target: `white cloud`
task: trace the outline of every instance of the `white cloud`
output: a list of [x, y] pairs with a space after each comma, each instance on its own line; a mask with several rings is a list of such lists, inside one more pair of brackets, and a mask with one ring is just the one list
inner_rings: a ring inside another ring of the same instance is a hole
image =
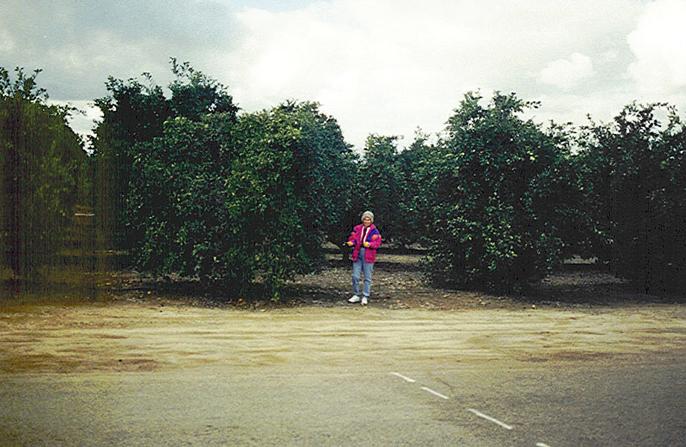
[[[408, 144], [417, 125], [429, 132], [439, 132], [466, 90], [480, 89], [484, 93], [494, 90], [516, 91], [525, 97], [539, 96], [541, 84], [536, 82], [540, 69], [561, 54], [570, 55], [568, 59], [554, 62], [541, 73], [541, 80], [571, 90], [594, 73], [591, 57], [626, 52], [624, 39], [633, 26], [641, 8], [640, 2], [620, 0], [580, 0], [576, 2], [526, 0], [518, 2], [496, 1], [394, 1], [331, 0], [313, 3], [297, 10], [272, 11], [250, 8], [239, 11], [236, 16], [238, 38], [231, 48], [217, 54], [210, 72], [227, 81], [236, 100], [246, 111], [269, 107], [287, 98], [320, 101], [324, 111], [337, 118], [347, 139], [360, 149], [368, 133], [403, 134]], [[622, 75], [623, 68], [614, 68], [616, 64], [604, 64]]]
[[623, 107], [636, 99], [631, 92], [623, 89], [615, 90], [608, 89], [602, 95], [566, 94], [549, 94], [536, 97], [542, 104], [540, 108], [527, 114], [539, 122], [547, 122], [552, 119], [558, 123], [572, 122], [577, 125], [586, 124], [588, 114], [595, 121], [607, 122], [619, 113]]
[[[430, 133], [440, 131], [466, 91], [479, 89], [487, 99], [494, 90], [517, 93], [524, 99], [542, 99], [542, 108], [534, 112], [538, 122], [550, 119], [583, 122], [586, 112], [599, 119], [610, 118], [632, 99], [670, 101], [683, 109], [686, 104], [683, 40], [684, 3], [672, 0], [517, 0], [422, 0], [302, 0], [282, 2], [212, 0], [199, 2], [163, 1], [138, 2], [122, 0], [106, 7], [96, 2], [83, 5], [70, 1], [6, 0], [0, 3], [0, 67], [45, 68], [38, 81], [54, 99], [90, 100], [106, 95], [104, 84], [108, 75], [124, 79], [149, 71], [160, 86], [171, 80], [167, 57], [176, 56], [225, 84], [244, 112], [271, 107], [289, 98], [320, 101], [323, 111], [337, 118], [348, 141], [361, 148], [368, 133], [404, 135], [401, 145], [409, 144], [417, 126]], [[77, 132], [87, 133], [92, 125], [88, 116], [71, 120]]]
[[646, 95], [665, 95], [678, 94], [678, 90], [686, 87], [686, 26], [686, 2], [679, 0], [659, 0], [647, 5], [634, 31], [630, 33], [627, 40], [636, 60], [629, 67], [628, 72], [631, 78], [635, 81], [640, 92]]
[[588, 56], [578, 53], [574, 53], [567, 59], [558, 59], [548, 64], [541, 72], [539, 76], [539, 80], [544, 83], [562, 88], [566, 90], [578, 85], [580, 81], [584, 80], [594, 75], [594, 71], [592, 61]]
[[8, 31], [1, 28], [2, 24], [0, 22], [0, 53], [13, 51], [15, 47], [15, 44]]
[[[85, 36], [82, 42], [74, 42], [58, 47], [50, 52], [51, 59], [59, 62], [62, 69], [77, 75], [87, 76], [93, 73], [115, 73], [119, 76], [126, 78], [139, 76], [143, 71], [159, 72], [164, 76], [168, 70], [165, 57], [161, 64], [159, 60], [151, 60], [149, 56], [154, 54], [157, 59], [159, 48], [154, 40], [141, 40], [136, 42], [124, 40], [116, 34], [105, 30], [100, 30]], [[104, 83], [106, 77], [100, 81]]]
[[49, 99], [47, 104], [62, 106], [68, 105], [76, 108], [79, 111], [72, 113], [68, 120], [69, 124], [75, 133], [79, 134], [85, 137], [93, 135], [93, 131], [92, 131], [95, 121], [102, 119], [102, 114], [100, 109], [94, 105], [93, 101], [77, 100], [73, 100], [69, 101], [65, 100], [57, 100]]

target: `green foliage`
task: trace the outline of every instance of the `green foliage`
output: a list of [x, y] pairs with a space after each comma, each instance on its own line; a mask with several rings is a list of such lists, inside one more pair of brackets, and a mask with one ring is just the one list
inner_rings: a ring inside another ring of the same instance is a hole
[[[431, 246], [425, 265], [432, 280], [445, 285], [513, 292], [544, 276], [571, 254], [593, 255], [608, 263], [615, 274], [639, 282], [647, 291], [684, 290], [686, 281], [686, 128], [674, 109], [663, 104], [629, 105], [609, 124], [589, 123], [574, 141], [571, 129], [552, 123], [546, 130], [521, 115], [538, 104], [497, 92], [486, 106], [480, 94], [468, 93], [448, 122], [444, 138], [433, 146], [420, 131], [407, 149], [398, 151], [398, 137], [369, 135], [362, 160], [350, 150], [335, 119], [322, 113], [317, 103], [288, 101], [272, 109], [240, 116], [225, 86], [172, 57], [171, 97], [145, 73], [144, 81], [107, 79], [108, 96], [95, 100], [103, 115], [93, 138], [94, 156], [88, 160], [79, 137], [65, 123], [73, 108], [46, 105], [47, 93], [35, 83], [40, 70], [27, 75], [17, 67], [14, 77], [0, 67], [0, 254], [17, 276], [30, 277], [57, 252], [75, 204], [90, 198], [89, 173], [95, 172], [94, 196], [100, 246], [126, 248], [139, 269], [158, 274], [177, 274], [224, 286], [229, 292], [242, 293], [254, 282], [262, 282], [277, 299], [284, 283], [297, 273], [310, 272], [323, 263], [322, 242], [340, 243], [364, 209], [371, 209], [385, 238], [405, 245], [418, 242]], [[576, 155], [570, 148], [572, 140], [582, 149]], [[666, 122], [655, 117], [665, 113]]]
[[[594, 222], [590, 240], [593, 252], [602, 260], [608, 262], [613, 272], [619, 276], [635, 281], [647, 291], [682, 290], [686, 284], [684, 273], [686, 266], [686, 235], [683, 231], [686, 221], [686, 131], [674, 108], [661, 104], [640, 105], [635, 103], [627, 106], [608, 124], [591, 123], [583, 128], [580, 140], [583, 149], [580, 155], [584, 179], [586, 206]], [[667, 122], [663, 123], [656, 115], [667, 113]]]
[[437, 155], [436, 148], [427, 142], [428, 136], [418, 131], [412, 144], [402, 151], [398, 151], [398, 137], [390, 136], [370, 135], [366, 142], [364, 157], [358, 165], [353, 197], [355, 205], [349, 224], [358, 224], [361, 210], [369, 209], [375, 212], [375, 223], [380, 229], [385, 240], [405, 245], [419, 242], [428, 243], [427, 230], [430, 224], [430, 202], [436, 188], [435, 163], [433, 159]]
[[208, 113], [223, 113], [234, 119], [239, 109], [233, 102], [233, 98], [229, 95], [225, 86], [191, 67], [188, 62], [179, 64], [175, 58], [171, 58], [172, 71], [176, 77], [169, 87], [172, 93], [170, 104], [173, 116], [181, 116], [197, 121], [204, 115]]
[[321, 245], [328, 233], [339, 231], [341, 224], [334, 219], [343, 217], [346, 201], [341, 199], [350, 188], [352, 167], [351, 152], [334, 120], [319, 112], [317, 104], [289, 102], [271, 110], [242, 115], [237, 121], [230, 112], [206, 114], [197, 122], [185, 117], [170, 118], [165, 122], [162, 136], [136, 146], [127, 206], [132, 230], [143, 235], [140, 245], [133, 247], [139, 269], [159, 273], [177, 273], [187, 277], [196, 277], [206, 284], [223, 284], [231, 293], [242, 293], [255, 279], [260, 279], [274, 297], [278, 297], [284, 283], [296, 273], [310, 271], [322, 260]]
[[138, 268], [159, 273], [177, 273], [209, 283], [227, 282], [238, 293], [259, 277], [276, 296], [285, 281], [296, 272], [310, 270], [322, 260], [320, 247], [324, 237], [340, 241], [342, 222], [351, 208], [349, 195], [355, 170], [354, 157], [334, 119], [319, 112], [317, 104], [288, 102], [272, 110], [236, 117], [237, 109], [225, 87], [184, 63], [172, 59], [172, 70], [177, 78], [170, 86], [172, 97], [167, 100], [158, 86], [147, 87], [134, 80], [126, 82], [110, 79], [107, 85], [112, 95], [97, 101], [105, 117], [96, 129], [95, 145], [101, 196], [99, 209], [101, 222], [115, 222], [111, 230], [104, 228], [102, 233], [113, 235], [114, 244], [131, 250]]
[[[150, 142], [141, 143], [136, 146], [137, 153], [132, 168], [133, 175], [127, 198], [129, 224], [135, 232], [143, 235], [139, 244], [133, 247], [136, 263], [141, 270], [159, 273], [178, 273], [190, 277], [198, 276], [205, 280], [214, 280], [227, 276], [221, 272], [223, 251], [231, 250], [236, 245], [224, 206], [226, 199], [226, 182], [222, 175], [231, 161], [231, 153], [221, 148], [217, 142], [230, 138], [231, 120], [222, 115], [208, 115], [198, 123], [182, 117], [172, 118], [165, 123], [163, 135]], [[236, 271], [234, 276], [241, 278], [240, 272]]]
[[149, 73], [144, 74], [147, 86], [134, 79], [123, 81], [110, 77], [106, 84], [109, 95], [94, 101], [104, 115], [94, 130], [93, 146], [96, 163], [96, 215], [101, 244], [128, 249], [138, 246], [145, 236], [130, 214], [135, 211], [128, 207], [128, 195], [133, 173], [131, 169], [141, 143], [147, 143], [162, 135], [165, 121], [175, 117], [184, 117], [193, 121], [200, 121], [205, 114], [221, 114], [230, 120], [235, 120], [238, 109], [223, 85], [192, 68], [187, 62], [180, 64], [172, 58], [171, 63], [176, 79], [170, 84], [171, 98], [166, 98], [162, 88], [154, 84]]
[[488, 107], [481, 106], [481, 95], [469, 93], [448, 122], [447, 136], [432, 158], [434, 173], [438, 180], [432, 205], [433, 226], [428, 230], [431, 238], [431, 254], [426, 263], [429, 275], [434, 281], [452, 286], [482, 288], [508, 292], [522, 290], [530, 281], [539, 279], [560, 263], [568, 248], [564, 238], [565, 232], [577, 219], [580, 200], [578, 182], [563, 128], [554, 127], [547, 132], [531, 121], [524, 121], [519, 115], [528, 108], [537, 107], [537, 103], [522, 101], [513, 94], [507, 95], [496, 93]]
[[44, 103], [48, 99], [47, 91], [43, 88], [39, 88], [36, 82], [36, 78], [42, 70], [38, 69], [34, 70], [32, 75], [26, 75], [21, 67], [15, 67], [15, 80], [12, 81], [8, 70], [0, 66], [0, 96], [6, 99], [10, 97], [19, 98], [29, 102]]
[[367, 208], [375, 213], [375, 225], [378, 226], [385, 240], [393, 240], [401, 232], [400, 223], [401, 210], [398, 205], [401, 201], [405, 188], [403, 173], [400, 166], [397, 145], [398, 136], [382, 136], [373, 134], [367, 137], [363, 161], [359, 168], [359, 179], [355, 190], [360, 204], [356, 223], [359, 223], [359, 214]]
[[96, 125], [92, 142], [95, 162], [95, 211], [97, 228], [101, 246], [108, 247], [130, 248], [142, 239], [142, 235], [131, 230], [128, 221], [127, 194], [132, 175], [131, 167], [135, 156], [134, 148], [138, 143], [149, 142], [155, 137], [161, 135], [163, 123], [171, 114], [168, 102], [159, 86], [146, 86], [135, 80], [125, 82], [109, 77], [106, 86], [111, 95], [94, 101], [102, 113], [102, 120]]
[[[350, 192], [354, 189], [357, 159], [350, 147], [345, 141], [340, 128], [335, 119], [320, 112], [318, 103], [288, 101], [275, 109], [274, 113], [288, 117], [299, 131], [300, 140], [294, 153], [295, 172], [292, 174], [296, 183], [297, 191], [307, 205], [302, 222], [307, 231], [319, 238], [323, 236], [331, 242], [340, 244], [350, 229], [344, 224], [353, 206]], [[317, 259], [321, 258], [320, 241], [311, 240], [318, 245], [307, 246], [307, 251], [310, 258]]]
[[397, 207], [396, 241], [406, 245], [418, 242], [424, 244], [428, 244], [428, 230], [431, 225], [431, 200], [435, 193], [437, 182], [437, 177], [434, 169], [437, 164], [433, 159], [437, 154], [436, 148], [427, 142], [428, 136], [418, 131], [412, 144], [407, 148], [398, 154], [398, 162], [401, 178], [402, 192]]
[[51, 261], [61, 244], [65, 228], [70, 221], [80, 188], [83, 183], [87, 156], [82, 147], [81, 139], [67, 126], [66, 119], [71, 109], [45, 105], [47, 95], [44, 89], [37, 88], [36, 79], [40, 69], [27, 76], [20, 67], [15, 70], [16, 78], [13, 82], [7, 70], [0, 67], [0, 252], [3, 262], [11, 268], [16, 276], [27, 278], [35, 276], [39, 267]]

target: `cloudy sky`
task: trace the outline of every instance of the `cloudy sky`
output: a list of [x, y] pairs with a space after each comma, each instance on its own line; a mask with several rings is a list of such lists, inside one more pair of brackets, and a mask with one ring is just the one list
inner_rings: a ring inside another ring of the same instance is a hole
[[149, 71], [161, 86], [170, 82], [169, 56], [184, 60], [228, 86], [236, 102], [246, 112], [274, 106], [286, 99], [314, 100], [338, 120], [348, 141], [360, 149], [369, 133], [404, 136], [401, 145], [410, 144], [417, 126], [430, 133], [439, 132], [465, 92], [478, 89], [487, 97], [494, 90], [517, 92], [521, 98], [543, 101], [533, 118], [541, 123], [553, 119], [581, 124], [589, 112], [595, 119], [608, 120], [630, 101], [667, 101], [678, 106], [683, 116], [686, 105], [686, 0], [321, 0], [182, 0], [109, 1], [101, 0], [1, 0], [0, 5], [0, 67], [44, 68], [38, 80], [55, 102], [69, 102], [88, 111], [86, 116], [74, 118], [72, 125], [78, 132], [88, 132], [96, 115], [89, 102], [106, 94], [104, 83], [108, 76], [126, 79]]

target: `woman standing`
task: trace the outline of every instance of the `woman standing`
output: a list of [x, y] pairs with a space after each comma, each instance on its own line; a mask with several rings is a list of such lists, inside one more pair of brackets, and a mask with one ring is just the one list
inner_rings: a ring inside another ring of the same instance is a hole
[[[370, 211], [365, 211], [361, 217], [362, 223], [355, 226], [346, 244], [353, 247], [352, 259], [353, 263], [352, 278], [353, 295], [347, 302], [354, 303], [362, 302], [360, 303], [367, 306], [371, 290], [373, 269], [377, 250], [380, 247], [382, 240], [380, 233], [373, 223], [374, 219], [374, 214]], [[362, 271], [364, 271], [364, 285], [362, 298], [360, 298], [360, 290], [359, 286], [360, 276]]]

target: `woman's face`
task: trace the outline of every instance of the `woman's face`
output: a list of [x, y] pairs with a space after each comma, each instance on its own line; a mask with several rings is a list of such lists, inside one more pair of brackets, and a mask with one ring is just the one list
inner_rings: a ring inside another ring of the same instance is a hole
[[362, 222], [365, 227], [369, 227], [371, 225], [372, 221], [370, 217], [366, 216], [362, 219]]

